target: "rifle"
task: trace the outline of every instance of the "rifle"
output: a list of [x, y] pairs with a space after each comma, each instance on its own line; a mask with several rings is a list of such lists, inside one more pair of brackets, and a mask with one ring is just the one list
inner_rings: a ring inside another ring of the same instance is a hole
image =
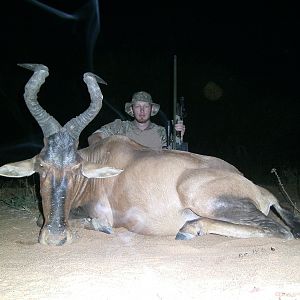
[[185, 142], [183, 142], [183, 138], [181, 134], [181, 132], [176, 132], [174, 124], [181, 122], [183, 123], [183, 118], [186, 117], [186, 112], [184, 104], [184, 97], [180, 97], [179, 102], [177, 100], [177, 58], [174, 54], [173, 75], [173, 119], [172, 121], [168, 121], [167, 128], [167, 145], [169, 149], [175, 149], [184, 151], [188, 151], [188, 144]]
[[[185, 151], [188, 151], [188, 143], [183, 141], [183, 136], [182, 138], [181, 132], [176, 132], [173, 120], [168, 120], [167, 125], [167, 141], [168, 149], [173, 149]], [[185, 118], [187, 114], [185, 108], [184, 101], [184, 97], [180, 97], [179, 102], [176, 102], [176, 109], [175, 120], [175, 124], [182, 122], [183, 124], [183, 119]], [[175, 136], [174, 134], [175, 131]]]

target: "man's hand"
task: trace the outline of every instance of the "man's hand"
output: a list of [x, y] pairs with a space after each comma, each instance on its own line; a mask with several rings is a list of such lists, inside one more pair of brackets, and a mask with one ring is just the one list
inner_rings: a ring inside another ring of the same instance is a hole
[[185, 124], [184, 126], [183, 121], [177, 121], [179, 122], [175, 124], [175, 130], [179, 132], [181, 132], [181, 136], [182, 138], [185, 132]]

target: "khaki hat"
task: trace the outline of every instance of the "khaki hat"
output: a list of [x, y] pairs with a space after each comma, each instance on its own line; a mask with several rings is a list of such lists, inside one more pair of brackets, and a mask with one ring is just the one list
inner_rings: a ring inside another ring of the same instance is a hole
[[151, 116], [153, 116], [157, 114], [160, 108], [160, 105], [156, 103], [153, 102], [152, 99], [151, 95], [149, 93], [142, 91], [133, 93], [132, 100], [133, 101], [125, 103], [125, 112], [129, 114], [130, 116], [134, 117], [132, 106], [132, 105], [138, 101], [147, 102], [151, 104], [152, 105]]

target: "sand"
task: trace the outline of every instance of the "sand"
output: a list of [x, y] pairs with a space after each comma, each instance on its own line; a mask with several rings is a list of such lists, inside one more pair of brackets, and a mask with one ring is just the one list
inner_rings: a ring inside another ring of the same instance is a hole
[[16, 210], [2, 204], [0, 208], [0, 299], [132, 299], [252, 299], [279, 299], [283, 300], [300, 299], [300, 240], [288, 241], [270, 238], [239, 239], [213, 235], [204, 236], [188, 241], [177, 241], [172, 237], [144, 236], [131, 233], [123, 229], [117, 229], [112, 235], [86, 230], [78, 226], [73, 228], [76, 238], [72, 244], [58, 247], [37, 244], [39, 229], [36, 225], [36, 214], [31, 212]]

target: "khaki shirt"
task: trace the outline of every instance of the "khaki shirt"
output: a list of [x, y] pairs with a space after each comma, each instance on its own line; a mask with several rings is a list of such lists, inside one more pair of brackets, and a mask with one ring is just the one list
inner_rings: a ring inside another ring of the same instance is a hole
[[103, 126], [95, 132], [101, 134], [102, 139], [112, 135], [122, 135], [126, 136], [140, 144], [155, 150], [159, 150], [163, 148], [167, 147], [167, 141], [166, 132], [165, 128], [154, 123], [150, 123], [148, 127], [144, 130], [140, 130], [135, 124], [134, 121], [123, 121], [117, 118], [116, 120]]

